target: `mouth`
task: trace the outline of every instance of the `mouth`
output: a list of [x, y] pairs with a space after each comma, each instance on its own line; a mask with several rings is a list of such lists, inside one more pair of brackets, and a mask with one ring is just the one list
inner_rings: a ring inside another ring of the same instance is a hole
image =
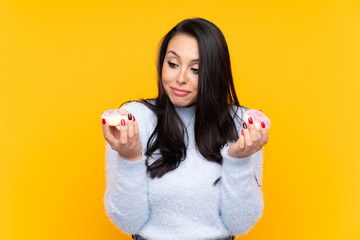
[[189, 94], [190, 93], [192, 92], [187, 90], [174, 88], [171, 87], [171, 89], [174, 94], [174, 95], [179, 96], [184, 96]]

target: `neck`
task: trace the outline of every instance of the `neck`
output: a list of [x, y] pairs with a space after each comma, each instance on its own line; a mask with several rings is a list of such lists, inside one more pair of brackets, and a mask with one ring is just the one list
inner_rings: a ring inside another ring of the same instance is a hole
[[177, 113], [185, 125], [185, 126], [189, 126], [194, 119], [195, 111], [195, 105], [191, 105], [186, 107], [181, 107], [173, 105]]

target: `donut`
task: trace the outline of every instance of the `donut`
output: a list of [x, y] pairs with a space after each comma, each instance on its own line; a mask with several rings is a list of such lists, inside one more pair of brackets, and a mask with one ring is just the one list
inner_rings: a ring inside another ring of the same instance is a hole
[[244, 122], [249, 125], [248, 118], [251, 117], [253, 121], [253, 125], [254, 124], [257, 131], [260, 131], [261, 127], [261, 122], [264, 122], [266, 127], [269, 128], [271, 125], [270, 119], [261, 111], [253, 109], [249, 109], [251, 110], [248, 110], [244, 113], [243, 118]]
[[109, 110], [103, 111], [102, 118], [106, 120], [107, 123], [111, 126], [120, 126], [121, 124], [121, 120], [124, 120], [126, 126], [128, 123], [128, 116], [129, 112], [123, 109], [113, 109]]

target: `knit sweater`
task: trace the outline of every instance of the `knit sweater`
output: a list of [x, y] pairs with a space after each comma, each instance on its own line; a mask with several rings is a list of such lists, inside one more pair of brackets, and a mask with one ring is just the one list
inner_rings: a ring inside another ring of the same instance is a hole
[[[204, 240], [216, 239], [233, 234], [243, 234], [249, 231], [261, 216], [264, 204], [261, 190], [262, 174], [262, 154], [261, 150], [251, 156], [242, 158], [231, 158], [227, 152], [232, 143], [228, 143], [221, 150], [223, 161], [222, 165], [207, 160], [197, 151], [194, 134], [194, 107], [174, 107], [187, 129], [188, 139], [186, 157], [175, 170], [169, 172], [160, 178], [151, 179], [146, 172], [145, 156], [133, 162], [123, 158], [107, 144], [106, 149], [106, 188], [104, 200], [106, 211], [111, 220], [117, 227], [130, 234], [136, 233], [149, 240]], [[157, 118], [154, 112], [144, 105], [138, 102], [132, 102], [121, 107], [131, 112], [135, 116], [139, 127], [142, 152], [146, 152], [147, 143], [157, 123]], [[240, 121], [234, 121], [239, 132], [242, 127]], [[241, 119], [243, 111], [240, 110], [236, 112]], [[149, 165], [156, 160], [150, 156]], [[221, 180], [216, 184], [212, 183], [221, 176]], [[231, 107], [231, 113], [234, 114], [235, 107]]]

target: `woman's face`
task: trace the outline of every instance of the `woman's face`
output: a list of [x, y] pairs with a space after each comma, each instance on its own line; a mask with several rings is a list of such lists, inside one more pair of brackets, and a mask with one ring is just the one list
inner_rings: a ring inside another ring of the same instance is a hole
[[162, 70], [162, 84], [168, 97], [174, 105], [182, 107], [191, 105], [196, 101], [198, 90], [199, 55], [198, 50], [198, 44], [196, 39], [190, 36], [183, 34], [176, 34], [170, 41], [167, 48]]

